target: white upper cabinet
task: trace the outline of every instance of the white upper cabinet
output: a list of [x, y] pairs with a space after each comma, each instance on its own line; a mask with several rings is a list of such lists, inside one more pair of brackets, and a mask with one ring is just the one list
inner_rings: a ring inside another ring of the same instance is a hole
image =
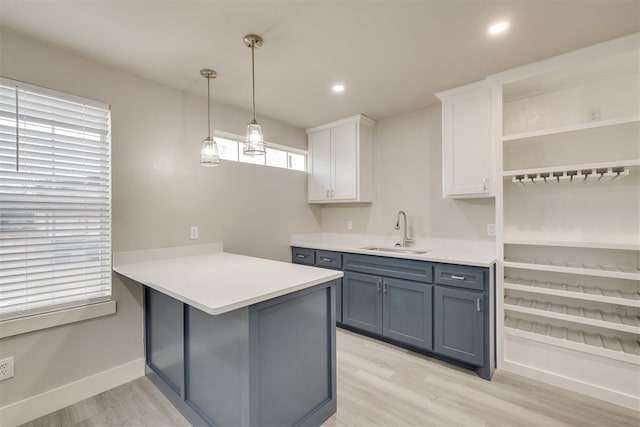
[[308, 136], [309, 150], [308, 203], [339, 203], [372, 202], [372, 129], [376, 123], [361, 114], [353, 117], [312, 128], [307, 130]]
[[443, 198], [465, 198], [494, 197], [493, 184], [493, 169], [492, 108], [491, 88], [488, 82], [485, 80], [436, 94], [442, 102], [443, 174]]

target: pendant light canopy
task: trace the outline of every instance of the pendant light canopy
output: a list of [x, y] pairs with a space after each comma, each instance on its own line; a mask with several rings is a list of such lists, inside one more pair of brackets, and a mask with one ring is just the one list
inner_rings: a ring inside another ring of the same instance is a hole
[[246, 155], [255, 156], [264, 155], [266, 152], [261, 126], [256, 120], [255, 109], [255, 66], [254, 53], [255, 49], [261, 47], [263, 43], [263, 39], [259, 36], [254, 34], [250, 34], [245, 36], [243, 40], [246, 46], [251, 48], [252, 72], [252, 83], [253, 115], [253, 119], [247, 126], [246, 137], [243, 152]]
[[211, 118], [210, 107], [211, 103], [210, 98], [210, 80], [216, 78], [217, 74], [214, 70], [205, 68], [200, 71], [201, 76], [207, 79], [207, 89], [208, 93], [207, 98], [207, 107], [208, 135], [202, 142], [200, 157], [200, 165], [205, 166], [217, 166], [220, 164], [219, 155], [217, 144], [211, 136]]

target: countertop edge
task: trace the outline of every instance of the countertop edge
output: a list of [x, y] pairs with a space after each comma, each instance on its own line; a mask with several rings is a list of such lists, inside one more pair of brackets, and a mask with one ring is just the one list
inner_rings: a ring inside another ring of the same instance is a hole
[[208, 306], [184, 296], [157, 284], [141, 278], [138, 276], [129, 272], [126, 267], [133, 264], [113, 266], [113, 271], [132, 280], [149, 287], [191, 306], [211, 315], [219, 315], [246, 307], [275, 298], [286, 295], [318, 285], [327, 282], [338, 279], [343, 277], [343, 272], [338, 270], [326, 270], [326, 275], [321, 278], [315, 279], [293, 286], [232, 303], [215, 307]]
[[471, 266], [488, 268], [495, 264], [498, 259], [494, 257], [489, 260], [472, 260], [468, 258], [458, 258], [431, 256], [430, 252], [438, 252], [438, 250], [431, 250], [429, 253], [421, 255], [374, 251], [357, 248], [349, 248], [338, 245], [333, 245], [330, 243], [290, 243], [290, 247], [296, 247], [309, 249], [324, 250], [346, 253], [358, 254], [375, 256], [393, 258], [433, 262]]

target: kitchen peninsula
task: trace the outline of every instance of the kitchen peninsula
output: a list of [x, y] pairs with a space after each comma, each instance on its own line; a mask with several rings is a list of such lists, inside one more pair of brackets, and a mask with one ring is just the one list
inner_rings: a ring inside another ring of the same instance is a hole
[[335, 281], [343, 277], [341, 272], [250, 257], [222, 252], [222, 243], [121, 253], [114, 255], [114, 271], [144, 286], [146, 374], [192, 424], [248, 426], [319, 425], [336, 412]]

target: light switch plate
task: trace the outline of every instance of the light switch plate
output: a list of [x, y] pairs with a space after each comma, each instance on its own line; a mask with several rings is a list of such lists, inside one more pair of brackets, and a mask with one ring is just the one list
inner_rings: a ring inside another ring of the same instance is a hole
[[495, 232], [496, 224], [487, 224], [487, 235], [490, 236], [495, 236]]
[[353, 228], [353, 222], [352, 220], [348, 220], [347, 223], [347, 230], [352, 230]]
[[198, 239], [198, 226], [191, 226], [190, 231], [190, 239], [194, 240]]

